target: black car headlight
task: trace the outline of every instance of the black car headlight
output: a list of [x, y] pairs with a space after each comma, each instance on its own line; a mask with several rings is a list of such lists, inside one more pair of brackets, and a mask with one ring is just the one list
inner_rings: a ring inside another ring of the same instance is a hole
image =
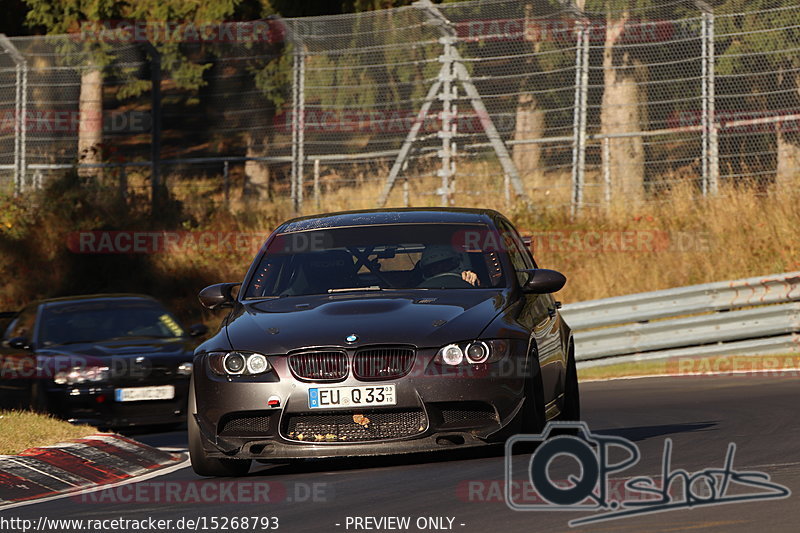
[[90, 366], [86, 367], [76, 366], [66, 371], [62, 371], [55, 374], [54, 379], [55, 383], [61, 385], [74, 385], [93, 382], [95, 383], [109, 380], [110, 374], [109, 367], [103, 366]]
[[435, 356], [434, 361], [439, 364], [453, 366], [457, 366], [461, 364], [474, 364], [493, 363], [502, 359], [508, 355], [511, 343], [507, 340], [503, 339], [494, 339], [490, 340], [482, 340], [466, 341], [448, 344], [440, 349]]
[[256, 375], [263, 374], [273, 369], [265, 355], [259, 353], [249, 352], [231, 351], [229, 352], [212, 352], [208, 353], [209, 366], [214, 373], [223, 376], [250, 375]]

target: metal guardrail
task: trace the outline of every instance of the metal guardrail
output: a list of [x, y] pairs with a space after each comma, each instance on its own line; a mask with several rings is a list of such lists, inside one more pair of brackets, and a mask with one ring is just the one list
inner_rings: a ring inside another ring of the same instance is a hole
[[561, 312], [574, 331], [577, 360], [586, 366], [653, 359], [707, 355], [753, 355], [800, 352], [800, 271], [782, 274], [698, 285], [577, 303], [564, 306]]

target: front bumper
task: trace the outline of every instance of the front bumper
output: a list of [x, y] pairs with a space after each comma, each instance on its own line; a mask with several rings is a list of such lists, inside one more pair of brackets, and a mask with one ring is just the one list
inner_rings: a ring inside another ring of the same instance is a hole
[[[67, 387], [54, 385], [48, 391], [48, 403], [53, 414], [74, 423], [87, 424], [108, 428], [118, 428], [167, 424], [178, 424], [184, 422], [186, 417], [186, 407], [189, 383], [187, 378], [178, 381], [167, 383], [159, 383], [159, 385], [169, 384], [175, 386], [175, 397], [170, 400], [152, 400], [129, 402], [116, 402], [115, 397], [115, 386], [105, 384], [88, 386], [84, 385]], [[150, 384], [138, 384], [133, 386], [147, 386]]]
[[[195, 416], [206, 453], [212, 457], [232, 457], [268, 460], [274, 459], [313, 458], [426, 452], [457, 447], [474, 447], [498, 442], [516, 430], [524, 401], [524, 372], [509, 359], [495, 364], [443, 369], [431, 363], [435, 352], [419, 350], [410, 374], [396, 380], [364, 383], [351, 376], [341, 382], [321, 384], [301, 381], [292, 376], [283, 357], [271, 358], [275, 374], [257, 379], [229, 379], [215, 375], [204, 365], [195, 366], [195, 391], [197, 412]], [[397, 405], [356, 409], [310, 409], [308, 402], [309, 389], [313, 387], [365, 386], [395, 384]], [[268, 407], [267, 400], [278, 397], [279, 407]], [[359, 426], [365, 417], [371, 421], [365, 431]], [[342, 435], [351, 437], [351, 441], [343, 440]], [[305, 433], [300, 441], [298, 433]]]

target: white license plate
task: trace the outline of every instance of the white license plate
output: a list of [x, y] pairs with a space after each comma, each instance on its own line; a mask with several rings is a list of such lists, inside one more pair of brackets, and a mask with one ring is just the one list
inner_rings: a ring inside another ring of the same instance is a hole
[[395, 385], [376, 385], [374, 386], [344, 387], [322, 387], [309, 389], [308, 402], [310, 408], [349, 408], [365, 406], [373, 406], [396, 405]]
[[115, 398], [117, 402], [145, 401], [152, 400], [170, 400], [175, 398], [175, 387], [172, 385], [165, 385], [163, 386], [142, 387], [130, 388], [119, 388], [115, 390]]

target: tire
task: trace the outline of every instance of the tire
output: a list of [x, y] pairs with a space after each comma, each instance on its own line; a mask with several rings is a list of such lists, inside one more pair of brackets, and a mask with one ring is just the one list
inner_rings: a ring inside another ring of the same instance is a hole
[[525, 387], [525, 403], [523, 408], [522, 419], [521, 432], [527, 434], [540, 434], [543, 430], [546, 424], [546, 418], [544, 406], [543, 389], [541, 374], [538, 370], [538, 357], [535, 351], [531, 355], [536, 366], [536, 370], [535, 374], [526, 378]]
[[562, 409], [558, 419], [562, 421], [580, 421], [580, 399], [574, 349], [574, 345], [570, 344], [565, 380]]
[[49, 402], [44, 386], [44, 384], [41, 379], [34, 379], [30, 386], [29, 399], [27, 407], [34, 412], [44, 414], [51, 414]]
[[195, 417], [196, 405], [194, 394], [194, 382], [193, 377], [190, 383], [189, 401], [187, 412], [187, 424], [189, 451], [192, 468], [196, 474], [206, 477], [238, 477], [246, 475], [249, 471], [252, 462], [247, 459], [224, 459], [209, 457], [203, 447], [201, 434]]

